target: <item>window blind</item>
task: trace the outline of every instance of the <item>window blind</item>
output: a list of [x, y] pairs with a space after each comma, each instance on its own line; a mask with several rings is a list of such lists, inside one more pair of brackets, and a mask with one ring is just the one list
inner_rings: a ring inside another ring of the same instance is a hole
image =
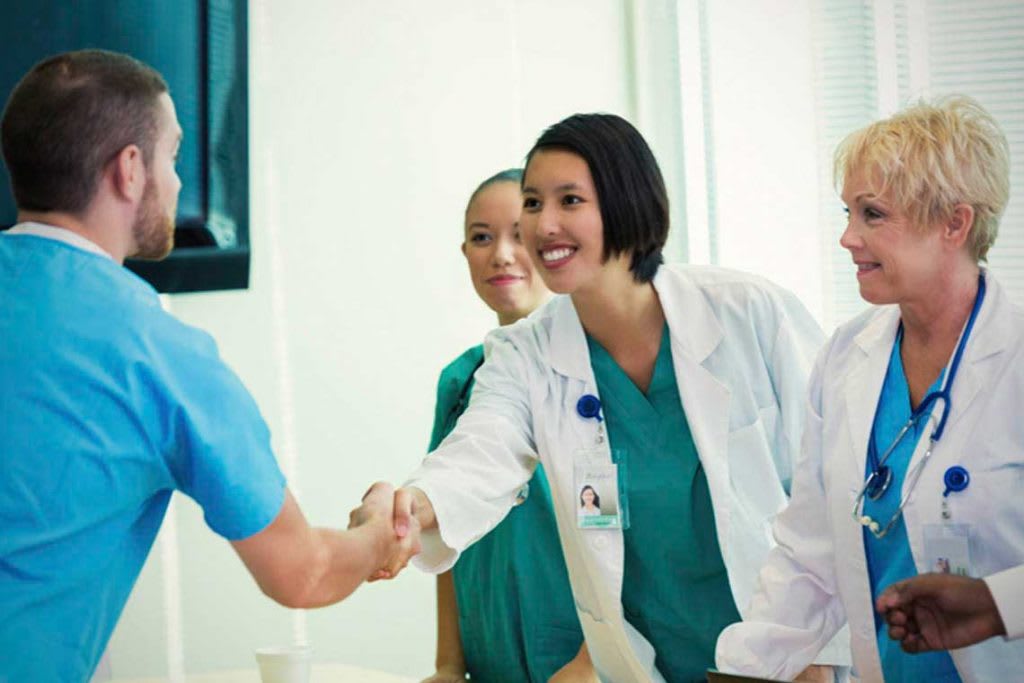
[[[894, 106], [879, 94], [879, 83], [897, 83], [897, 108], [924, 97], [963, 93], [976, 99], [995, 116], [1009, 139], [1011, 159], [1011, 188], [1024, 186], [1024, 2], [1009, 0], [820, 0], [814, 10], [819, 142], [821, 229], [828, 231], [823, 258], [826, 326], [830, 327], [855, 315], [867, 305], [859, 297], [850, 256], [837, 244], [846, 222], [831, 177], [833, 148], [847, 133], [891, 112]], [[1000, 235], [990, 255], [990, 267], [1006, 287], [1011, 298], [1024, 304], [1024, 203], [1011, 191], [1011, 198], [1000, 227]]]

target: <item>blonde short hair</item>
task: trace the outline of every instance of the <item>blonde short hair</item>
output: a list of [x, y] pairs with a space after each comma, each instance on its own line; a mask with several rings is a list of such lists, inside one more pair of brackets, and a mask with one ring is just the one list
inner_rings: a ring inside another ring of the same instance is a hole
[[974, 260], [984, 261], [997, 236], [999, 221], [1009, 198], [1009, 149], [1007, 139], [993, 117], [974, 100], [965, 96], [953, 96], [929, 102], [920, 101], [887, 119], [875, 122], [847, 136], [836, 149], [834, 160], [834, 180], [839, 187], [854, 173], [864, 172], [882, 183], [875, 191], [903, 209], [916, 224], [923, 227], [949, 218], [957, 204], [969, 204], [974, 210], [974, 223], [968, 245]]

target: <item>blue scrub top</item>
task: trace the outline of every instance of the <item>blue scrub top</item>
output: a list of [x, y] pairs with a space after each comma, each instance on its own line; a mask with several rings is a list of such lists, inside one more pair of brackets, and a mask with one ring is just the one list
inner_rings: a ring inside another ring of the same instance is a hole
[[276, 517], [284, 500], [284, 480], [270, 449], [268, 430], [248, 392], [220, 359], [212, 338], [163, 312], [156, 292], [146, 283], [106, 257], [35, 235], [0, 235], [0, 566], [0, 681], [66, 682], [88, 680], [97, 664], [158, 531], [173, 490], [181, 490], [201, 504], [208, 526], [227, 539], [241, 539], [260, 531]]
[[[932, 683], [957, 683], [961, 680], [947, 651], [908, 655], [901, 649], [899, 641], [892, 640], [888, 635], [886, 622], [882, 616], [875, 613], [876, 636], [885, 680], [889, 683], [915, 683], [923, 680]], [[883, 539], [878, 539], [865, 528], [863, 534], [873, 601], [891, 584], [918, 575], [902, 515], [891, 531]], [[901, 335], [897, 334], [875, 416], [871, 435], [878, 458], [882, 458], [912, 414], [909, 390], [900, 354]], [[877, 502], [865, 497], [864, 512], [884, 527], [898, 510], [903, 485], [911, 458], [919, 440], [929, 428], [928, 421], [922, 418], [903, 438], [884, 463], [892, 469], [892, 482]], [[940, 390], [943, 378], [943, 372], [927, 392]], [[869, 457], [864, 477], [870, 475], [872, 466]]]
[[625, 452], [630, 528], [624, 532], [625, 558], [622, 603], [626, 619], [652, 644], [656, 653], [656, 667], [669, 683], [706, 681], [706, 670], [714, 667], [715, 644], [721, 631], [730, 624], [740, 621], [718, 542], [710, 492], [681, 401], [671, 354], [669, 328], [665, 325], [649, 391], [644, 395], [602, 346], [588, 336], [588, 344], [611, 447]]
[[[550, 488], [542, 467], [538, 466], [528, 488], [528, 495], [495, 529], [464, 551], [453, 569], [461, 639], [468, 672], [472, 680], [485, 682], [514, 681], [543, 683], [577, 655], [583, 641], [553, 511]], [[434, 450], [453, 428], [468, 404], [475, 371], [483, 363], [483, 348], [477, 345], [444, 368], [439, 381], [435, 421], [429, 450]]]

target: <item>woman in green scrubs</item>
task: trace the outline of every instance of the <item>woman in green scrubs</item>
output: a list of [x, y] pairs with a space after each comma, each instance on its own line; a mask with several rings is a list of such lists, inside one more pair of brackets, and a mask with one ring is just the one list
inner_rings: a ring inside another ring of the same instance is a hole
[[[596, 680], [586, 652], [555, 525], [549, 484], [541, 467], [520, 494], [521, 501], [495, 529], [466, 551], [452, 570], [438, 576], [438, 615], [437, 672], [424, 682], [445, 683], [464, 680], [467, 672], [471, 680], [484, 682], [513, 681], [546, 682], [557, 674], [575, 681]], [[521, 206], [521, 169], [510, 169], [485, 180], [471, 196], [466, 211], [463, 250], [477, 295], [497, 314], [499, 325], [508, 325], [526, 316], [550, 295], [519, 240], [518, 225]], [[438, 386], [435, 420], [428, 450], [433, 451], [455, 425], [468, 403], [475, 373], [484, 360], [482, 344], [469, 349], [442, 370]]]
[[[671, 352], [668, 325], [661, 330], [659, 346], [648, 385], [643, 391], [608, 351], [591, 334], [586, 337], [603, 408], [611, 449], [625, 459], [629, 474], [627, 487], [631, 525], [625, 532], [625, 555], [622, 603], [626, 619], [655, 647], [658, 668], [668, 681], [701, 681], [712, 662], [717, 636], [728, 625], [740, 620], [718, 543], [709, 488], [680, 399]], [[666, 527], [671, 528], [670, 542], [666, 543]]]

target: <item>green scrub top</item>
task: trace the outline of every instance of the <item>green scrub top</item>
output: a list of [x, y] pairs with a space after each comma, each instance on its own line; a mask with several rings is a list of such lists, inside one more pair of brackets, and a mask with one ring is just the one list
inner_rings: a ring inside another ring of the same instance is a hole
[[716, 640], [725, 627], [740, 620], [718, 543], [710, 493], [681, 402], [671, 355], [669, 331], [665, 325], [651, 383], [645, 396], [603, 347], [588, 336], [588, 344], [611, 448], [625, 451], [630, 528], [624, 532], [625, 556], [622, 602], [626, 619], [653, 645], [656, 653], [656, 666], [669, 683], [706, 681], [706, 670], [713, 667]]
[[[542, 467], [538, 465], [524, 501], [513, 509], [495, 529], [464, 551], [453, 569], [460, 633], [466, 664], [471, 680], [487, 683], [510, 681], [545, 682], [556, 672], [577, 655], [583, 640], [555, 521], [550, 489]], [[434, 450], [453, 428], [468, 404], [475, 372], [484, 361], [481, 345], [468, 350], [443, 370], [439, 381], [435, 420], [429, 450]]]

